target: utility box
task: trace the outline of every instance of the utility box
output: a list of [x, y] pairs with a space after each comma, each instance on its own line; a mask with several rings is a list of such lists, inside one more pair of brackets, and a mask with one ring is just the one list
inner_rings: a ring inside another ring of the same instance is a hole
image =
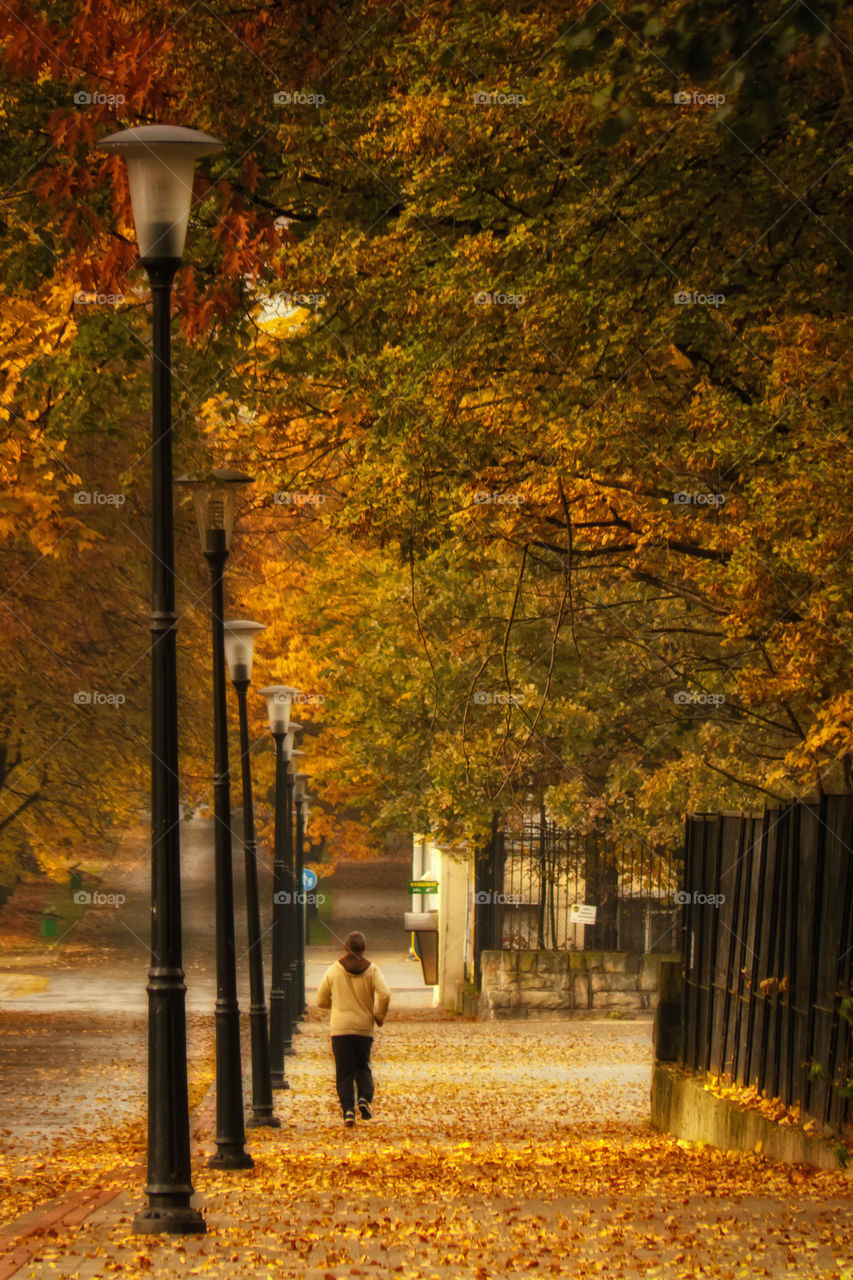
[[41, 934], [44, 939], [53, 939], [57, 938], [59, 914], [55, 909], [51, 907], [43, 911], [41, 919]]
[[404, 929], [415, 934], [416, 951], [420, 960], [425, 984], [431, 986], [437, 985], [439, 980], [438, 971], [438, 910], [432, 910], [425, 912], [409, 912], [404, 914]]

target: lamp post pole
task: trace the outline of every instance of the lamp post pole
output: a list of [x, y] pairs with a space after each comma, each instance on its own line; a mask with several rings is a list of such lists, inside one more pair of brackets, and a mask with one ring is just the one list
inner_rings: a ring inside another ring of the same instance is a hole
[[152, 552], [151, 671], [151, 967], [149, 972], [148, 1145], [147, 1205], [134, 1218], [135, 1233], [203, 1233], [206, 1228], [201, 1214], [189, 1206], [192, 1194], [189, 1131], [185, 998], [186, 992], [183, 969], [180, 870], [180, 816], [177, 705], [177, 674], [172, 476], [170, 312], [172, 284], [178, 265], [177, 261], [144, 262], [152, 288], [153, 336]]
[[247, 1122], [248, 1127], [280, 1127], [280, 1121], [275, 1117], [273, 1107], [269, 1032], [265, 997], [262, 940], [248, 724], [247, 693], [250, 683], [254, 633], [264, 628], [259, 624], [247, 622], [228, 622], [226, 626], [226, 655], [238, 702], [242, 769], [243, 823], [250, 991], [250, 1020], [252, 1075], [252, 1115]]
[[245, 1150], [239, 1011], [236, 980], [236, 955], [227, 723], [224, 645], [224, 568], [228, 553], [223, 540], [209, 536], [205, 553], [211, 572], [212, 604], [214, 713], [214, 795], [217, 1001], [215, 1013], [216, 1035], [216, 1151], [208, 1162], [211, 1167], [233, 1169], [253, 1167], [253, 1159]]
[[286, 1041], [286, 1053], [291, 1054], [295, 1053], [291, 1036], [302, 1033], [298, 1025], [301, 1015], [301, 1005], [299, 1001], [298, 963], [299, 955], [299, 919], [300, 907], [299, 896], [302, 891], [301, 870], [297, 873], [295, 801], [297, 789], [297, 759], [305, 754], [299, 750], [291, 750], [288, 757], [287, 778], [287, 815], [286, 874], [291, 886], [288, 907], [288, 916], [286, 928], [287, 946], [287, 974], [285, 986], [289, 1002], [290, 1037]]
[[196, 1234], [205, 1232], [204, 1217], [189, 1204], [192, 1196], [187, 1075], [185, 989], [183, 969], [180, 870], [177, 675], [172, 475], [170, 309], [172, 285], [182, 258], [196, 159], [222, 149], [219, 141], [197, 131], [153, 124], [112, 135], [99, 144], [100, 149], [125, 157], [141, 260], [151, 284], [153, 335], [151, 750], [151, 957], [148, 985], [148, 1133], [146, 1205], [133, 1219], [133, 1231], [142, 1234]]
[[[303, 915], [303, 939], [301, 981], [301, 991], [303, 1015], [307, 1014], [306, 983], [306, 965], [307, 947], [310, 937], [310, 924], [311, 914], [306, 903]], [[306, 792], [302, 802], [301, 813], [304, 852], [305, 842], [307, 836], [310, 811], [309, 797]]]
[[297, 917], [296, 953], [297, 957], [295, 992], [297, 1015], [297, 1021], [303, 1017], [305, 1009], [305, 929], [306, 913], [305, 890], [303, 881], [304, 863], [304, 816], [303, 809], [305, 797], [305, 774], [297, 774], [295, 789], [295, 824], [296, 880], [299, 895]]
[[287, 872], [287, 811], [290, 803], [288, 777], [289, 756], [297, 726], [289, 721], [292, 696], [300, 691], [288, 686], [271, 686], [261, 691], [267, 701], [271, 732], [274, 740], [276, 757], [272, 937], [272, 967], [270, 1001], [270, 1048], [272, 1089], [289, 1089], [285, 1068], [285, 1055], [291, 1038], [290, 997], [287, 985], [289, 978], [288, 966], [287, 905], [292, 893]]
[[270, 1039], [273, 1089], [289, 1089], [285, 1068], [286, 1043], [288, 1039], [289, 1006], [285, 984], [286, 958], [286, 926], [284, 906], [287, 890], [285, 847], [286, 766], [284, 756], [285, 732], [273, 729], [276, 753], [274, 868], [272, 932], [272, 972], [270, 1002]]
[[282, 945], [281, 954], [282, 971], [280, 985], [283, 995], [283, 1024], [282, 1029], [283, 1053], [288, 1056], [294, 1053], [293, 1036], [296, 1031], [295, 1006], [294, 1002], [295, 986], [294, 978], [295, 958], [297, 894], [294, 870], [293, 774], [291, 768], [293, 757], [303, 753], [293, 750], [294, 736], [302, 727], [291, 722], [283, 746], [283, 775], [284, 793], [282, 803], [282, 815], [284, 820], [283, 857], [283, 880], [285, 891], [280, 900]]
[[293, 993], [294, 931], [296, 887], [294, 877], [293, 820], [293, 780], [290, 765], [290, 753], [286, 753], [284, 781], [285, 789], [284, 805], [285, 827], [284, 856], [284, 872], [287, 889], [284, 902], [284, 937], [285, 943], [283, 961], [284, 968], [282, 983], [286, 1005], [286, 1014], [284, 1034], [284, 1052], [288, 1055], [293, 1055], [294, 1009]]
[[252, 1157], [245, 1151], [240, 1024], [236, 975], [236, 953], [226, 678], [224, 608], [224, 573], [231, 543], [236, 488], [251, 479], [231, 470], [215, 470], [202, 481], [182, 476], [178, 482], [191, 487], [203, 553], [210, 569], [211, 591], [214, 735], [214, 859], [217, 996], [215, 1010], [216, 1098], [216, 1150], [208, 1162], [212, 1168], [244, 1169], [253, 1167]]

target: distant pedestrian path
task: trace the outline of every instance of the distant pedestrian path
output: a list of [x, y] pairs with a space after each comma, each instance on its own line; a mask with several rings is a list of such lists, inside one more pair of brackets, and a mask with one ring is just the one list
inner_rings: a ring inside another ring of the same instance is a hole
[[[349, 931], [357, 928], [367, 936], [369, 952], [398, 953], [405, 955], [408, 949], [408, 936], [403, 927], [404, 913], [411, 909], [408, 886], [411, 875], [411, 855], [407, 852], [395, 856], [385, 855], [367, 860], [341, 859], [335, 864], [333, 874], [322, 878], [317, 889], [331, 894], [331, 913], [320, 918], [326, 921], [329, 946], [338, 946]], [[320, 943], [319, 931], [315, 929], [314, 936]]]

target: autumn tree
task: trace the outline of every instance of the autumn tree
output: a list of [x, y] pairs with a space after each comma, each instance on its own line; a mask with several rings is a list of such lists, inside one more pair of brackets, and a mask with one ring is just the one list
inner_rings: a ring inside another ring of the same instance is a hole
[[[276, 670], [296, 683], [299, 663], [325, 694], [324, 785], [358, 797], [371, 818], [461, 832], [536, 786], [572, 822], [603, 812], [657, 834], [672, 830], [685, 806], [797, 794], [850, 782], [849, 355], [850, 226], [846, 191], [850, 15], [840, 3], [592, 5], [535, 2], [498, 8], [478, 0], [461, 8], [442, 4], [211, 8], [18, 5], [5, 10], [4, 100], [16, 145], [3, 252], [4, 286], [18, 306], [43, 305], [52, 324], [71, 286], [131, 298], [25, 369], [18, 395], [52, 444], [96, 439], [104, 427], [86, 416], [87, 395], [101, 396], [116, 440], [131, 440], [146, 383], [145, 320], [122, 168], [92, 151], [96, 137], [120, 124], [162, 118], [197, 124], [227, 141], [200, 181], [177, 303], [180, 460], [237, 461], [258, 475], [244, 602], [278, 614]], [[274, 509], [277, 492], [322, 497], [297, 529]]]

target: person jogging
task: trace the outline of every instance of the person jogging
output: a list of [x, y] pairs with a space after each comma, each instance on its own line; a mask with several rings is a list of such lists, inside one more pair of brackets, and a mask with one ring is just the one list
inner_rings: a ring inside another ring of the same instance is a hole
[[374, 1026], [383, 1026], [390, 1000], [390, 990], [381, 970], [365, 957], [366, 941], [362, 932], [352, 931], [344, 940], [345, 952], [326, 972], [317, 991], [316, 1004], [319, 1009], [331, 1009], [330, 1028], [332, 1048], [336, 1067], [336, 1085], [346, 1127], [355, 1125], [355, 1106], [362, 1120], [372, 1119], [371, 1103], [374, 1097], [374, 1084], [370, 1064]]

